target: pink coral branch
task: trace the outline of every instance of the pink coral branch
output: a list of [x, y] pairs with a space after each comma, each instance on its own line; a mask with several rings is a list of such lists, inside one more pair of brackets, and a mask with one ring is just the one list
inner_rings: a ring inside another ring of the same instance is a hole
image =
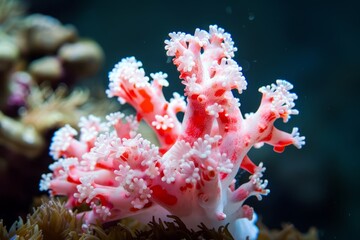
[[[215, 25], [207, 31], [196, 29], [194, 35], [182, 33], [169, 33], [170, 39], [165, 41], [167, 55], [172, 57], [185, 87], [184, 94], [187, 98], [187, 105], [182, 95], [175, 93], [170, 101], [166, 101], [161, 88], [168, 85], [167, 74], [161, 72], [150, 75], [154, 81], [149, 82], [141, 63], [133, 57], [122, 59], [109, 74], [110, 82], [107, 93], [109, 97], [117, 96], [121, 103], [129, 103], [137, 112], [137, 117], [126, 117], [120, 112], [107, 115], [105, 122], [93, 116], [82, 118], [79, 124], [80, 136], [76, 139], [77, 132], [69, 126], [65, 126], [56, 132], [49, 152], [56, 161], [50, 167], [53, 173], [41, 175], [40, 190], [49, 190], [52, 195], [68, 195], [68, 207], [73, 207], [83, 203], [87, 204], [92, 210], [81, 214], [86, 223], [92, 223], [98, 221], [106, 222], [127, 217], [150, 220], [152, 216], [165, 218], [167, 213], [179, 216], [189, 228], [196, 228], [201, 222], [210, 227], [218, 227], [230, 223], [229, 229], [236, 239], [257, 239], [257, 229], [254, 223], [256, 219], [253, 208], [243, 203], [252, 195], [260, 199], [269, 193], [266, 180], [262, 180], [265, 169], [262, 163], [256, 165], [247, 155], [251, 147], [258, 147], [264, 143], [274, 146], [274, 150], [280, 152], [287, 146], [292, 144], [299, 148], [305, 144], [305, 138], [299, 135], [297, 127], [289, 134], [274, 127], [274, 122], [281, 117], [286, 123], [291, 115], [299, 114], [293, 107], [297, 96], [289, 91], [294, 87], [285, 80], [277, 80], [276, 83], [259, 89], [263, 96], [258, 110], [254, 113], [242, 115], [239, 100], [233, 96], [232, 90], [236, 90], [240, 93], [246, 89], [247, 84], [239, 66], [232, 58], [236, 49], [230, 35]], [[137, 133], [138, 122], [142, 117], [153, 130], [161, 142], [159, 147], [152, 144]], [[247, 171], [251, 174], [249, 181], [234, 185], [239, 168]], [[184, 117], [181, 124], [175, 115], [180, 111], [184, 111]]]
[[107, 92], [109, 97], [117, 96], [121, 104], [128, 103], [134, 107], [138, 114], [138, 119], [143, 118], [153, 129], [157, 135], [164, 151], [174, 144], [180, 131], [180, 123], [176, 117], [176, 113], [184, 110], [185, 103], [181, 102], [181, 98], [176, 99], [177, 103], [166, 101], [162, 91], [162, 86], [168, 86], [167, 74], [160, 72], [149, 75], [153, 78], [153, 82], [149, 82], [149, 78], [146, 76], [141, 62], [136, 60], [134, 57], [126, 58], [119, 62], [109, 74], [110, 83]]

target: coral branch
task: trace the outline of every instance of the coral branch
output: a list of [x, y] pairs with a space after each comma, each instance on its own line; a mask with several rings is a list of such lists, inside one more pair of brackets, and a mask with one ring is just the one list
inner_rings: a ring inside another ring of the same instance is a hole
[[160, 72], [149, 75], [153, 78], [153, 82], [149, 82], [149, 78], [145, 76], [145, 73], [141, 62], [136, 60], [133, 56], [129, 58], [126, 58], [119, 62], [109, 74], [110, 81], [107, 93], [109, 97], [117, 96], [121, 104], [128, 103], [133, 106], [140, 116], [151, 126], [152, 126], [158, 137], [163, 149], [166, 150], [175, 142], [180, 130], [180, 124], [176, 116], [176, 113], [184, 109], [183, 105], [186, 104], [179, 97], [176, 99], [177, 103], [173, 100], [171, 109], [169, 107], [170, 103], [165, 100], [162, 91], [162, 86], [168, 86], [167, 74]]
[[[151, 84], [145, 74], [141, 63], [133, 57], [122, 59], [109, 74], [110, 82], [107, 93], [109, 97], [117, 96], [122, 104], [126, 102], [134, 107], [137, 112], [137, 117], [126, 117], [120, 112], [108, 115], [105, 122], [91, 115], [80, 120], [80, 136], [76, 139], [77, 131], [67, 125], [55, 133], [50, 150], [51, 154], [56, 161], [50, 167], [52, 173], [43, 175], [40, 184], [40, 190], [50, 190], [52, 195], [68, 195], [68, 208], [86, 203], [91, 209], [81, 215], [87, 224], [99, 221], [106, 222], [131, 216], [138, 219], [164, 218], [170, 214], [178, 216], [190, 228], [197, 228], [201, 223], [214, 228], [229, 225], [229, 230], [236, 239], [256, 239], [258, 231], [254, 224], [256, 218], [253, 208], [243, 203], [252, 195], [260, 200], [269, 193], [267, 180], [262, 180], [265, 169], [262, 162], [257, 166], [247, 155], [251, 147], [258, 147], [264, 143], [274, 146], [274, 151], [281, 152], [287, 146], [292, 144], [300, 149], [305, 143], [305, 138], [299, 135], [297, 127], [290, 134], [273, 127], [275, 120], [281, 117], [286, 123], [292, 115], [299, 114], [293, 107], [296, 94], [290, 92], [293, 86], [285, 80], [277, 80], [276, 83], [259, 89], [263, 96], [258, 110], [254, 113], [242, 116], [239, 100], [233, 96], [232, 90], [236, 90], [240, 93], [246, 89], [247, 84], [239, 66], [232, 58], [236, 49], [230, 35], [221, 28], [214, 25], [207, 31], [196, 29], [194, 35], [182, 33], [169, 33], [170, 39], [165, 41], [167, 55], [172, 56], [185, 88], [186, 104], [183, 97], [176, 92], [168, 103], [162, 92], [162, 87], [168, 85], [167, 74], [161, 72], [149, 75], [153, 78]], [[160, 141], [159, 147], [152, 144], [137, 133], [138, 121], [142, 117], [156, 133]], [[250, 173], [249, 181], [235, 185], [235, 178], [240, 168]], [[178, 111], [185, 111], [182, 123], [175, 117]]]

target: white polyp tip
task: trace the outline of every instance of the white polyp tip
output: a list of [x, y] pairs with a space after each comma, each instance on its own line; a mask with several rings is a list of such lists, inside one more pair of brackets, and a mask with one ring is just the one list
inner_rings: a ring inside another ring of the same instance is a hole
[[222, 221], [226, 219], [226, 214], [222, 212], [220, 213], [215, 214], [217, 215], [217, 219], [220, 221]]

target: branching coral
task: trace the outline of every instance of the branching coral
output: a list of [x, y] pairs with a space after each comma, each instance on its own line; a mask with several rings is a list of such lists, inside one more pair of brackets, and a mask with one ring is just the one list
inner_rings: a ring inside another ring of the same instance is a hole
[[[196, 29], [194, 35], [182, 33], [169, 33], [170, 39], [165, 41], [168, 56], [172, 56], [185, 88], [186, 104], [183, 96], [176, 92], [170, 101], [166, 100], [161, 89], [168, 84], [167, 75], [163, 73], [150, 74], [152, 81], [146, 76], [141, 62], [132, 57], [121, 60], [109, 74], [110, 82], [107, 93], [109, 97], [118, 97], [120, 103], [130, 103], [138, 113], [137, 117], [126, 117], [119, 112], [108, 115], [105, 122], [91, 115], [82, 119], [79, 124], [80, 134], [74, 129], [67, 125], [56, 132], [49, 152], [56, 161], [50, 167], [52, 173], [44, 174], [40, 184], [40, 190], [50, 190], [51, 195], [64, 195], [68, 197], [67, 207], [72, 208], [85, 203], [92, 209], [80, 215], [87, 224], [99, 221], [107, 222], [127, 217], [131, 217], [147, 222], [153, 217], [167, 220], [167, 215], [177, 215], [188, 228], [197, 229], [200, 223], [215, 229], [226, 225], [235, 239], [255, 239], [258, 233], [252, 208], [244, 203], [249, 197], [254, 196], [261, 200], [263, 196], [268, 194], [267, 181], [261, 179], [265, 168], [261, 162], [257, 167], [250, 159], [247, 154], [251, 148], [265, 143], [273, 146], [275, 151], [282, 152], [286, 146], [291, 145], [301, 148], [305, 141], [296, 128], [289, 134], [274, 127], [275, 120], [280, 118], [286, 123], [291, 115], [299, 114], [293, 107], [297, 96], [289, 91], [294, 87], [286, 80], [277, 80], [275, 84], [259, 88], [263, 98], [257, 111], [243, 116], [239, 108], [239, 99], [234, 97], [232, 90], [236, 90], [240, 93], [246, 89], [247, 84], [239, 66], [232, 58], [236, 49], [230, 35], [215, 25], [207, 31]], [[160, 143], [159, 148], [137, 134], [137, 122], [143, 118], [157, 135]], [[249, 182], [235, 184], [235, 178], [240, 168], [250, 172]], [[175, 114], [180, 111], [184, 111], [184, 117], [181, 123]]]

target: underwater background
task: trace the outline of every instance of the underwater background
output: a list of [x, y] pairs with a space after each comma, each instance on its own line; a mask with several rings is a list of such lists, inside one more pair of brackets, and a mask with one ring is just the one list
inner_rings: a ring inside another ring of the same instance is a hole
[[168, 72], [170, 87], [164, 90], [166, 96], [170, 97], [173, 91], [181, 92], [183, 88], [179, 81], [176, 69], [166, 57], [163, 43], [170, 32], [177, 31], [192, 33], [196, 28], [207, 29], [209, 25], [216, 24], [232, 35], [237, 51], [234, 58], [243, 68], [243, 72], [248, 82], [247, 90], [239, 97], [243, 113], [255, 111], [262, 95], [257, 91], [260, 86], [271, 84], [276, 79], [286, 79], [292, 83], [299, 98], [296, 102], [296, 107], [300, 112], [300, 116], [292, 116], [290, 125], [299, 127], [301, 134], [306, 136], [306, 145], [300, 150], [290, 147], [281, 155], [275, 153], [269, 148], [251, 151], [252, 160], [256, 163], [263, 162], [267, 168], [265, 176], [269, 181], [270, 194], [259, 202], [253, 200], [252, 204], [264, 223], [271, 228], [279, 228], [283, 222], [290, 222], [304, 232], [314, 225], [319, 231], [320, 239], [355, 239], [359, 234], [360, 225], [359, 190], [360, 186], [358, 145], [360, 106], [359, 102], [360, 78], [360, 4], [356, 1], [284, 1], [247, 0], [201, 1], [167, 1], [55, 0], [32, 0], [27, 2], [29, 12], [47, 14], [59, 19], [62, 23], [75, 25], [82, 35], [93, 39], [101, 45], [105, 54], [105, 62], [100, 72], [90, 80], [79, 82], [84, 86], [102, 91], [106, 89], [108, 81], [107, 76], [109, 70], [123, 57], [134, 56], [144, 64], [144, 68], [147, 73], [159, 71]]

